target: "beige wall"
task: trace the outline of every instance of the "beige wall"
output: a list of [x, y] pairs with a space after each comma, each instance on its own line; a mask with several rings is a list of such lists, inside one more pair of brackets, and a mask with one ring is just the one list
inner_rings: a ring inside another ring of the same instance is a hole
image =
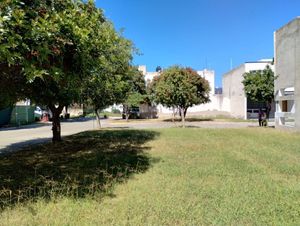
[[[220, 111], [222, 110], [223, 97], [220, 95], [215, 95], [215, 72], [212, 70], [210, 70], [205, 69], [201, 71], [197, 71], [198, 74], [208, 80], [211, 89], [210, 94], [210, 102], [206, 104], [197, 105], [189, 108], [187, 112], [196, 112], [207, 111], [211, 111], [215, 110]], [[145, 78], [145, 80], [147, 83], [151, 81], [155, 76], [159, 76], [159, 72], [149, 72], [146, 70], [146, 66], [139, 66], [139, 70], [144, 74]], [[158, 105], [157, 108], [159, 113], [173, 113], [172, 109], [169, 109], [161, 105]]]
[[[275, 95], [276, 105], [275, 124], [277, 128], [283, 127], [292, 126], [294, 130], [300, 131], [300, 62], [300, 18], [298, 17], [281, 28], [274, 33], [274, 40], [275, 62], [275, 73], [278, 77], [275, 82]], [[294, 104], [294, 106], [290, 107], [291, 111], [289, 112], [282, 112], [283, 104], [284, 100]], [[285, 96], [284, 89], [294, 87], [294, 95]], [[294, 123], [290, 124], [286, 120], [287, 118], [294, 119]]]
[[243, 78], [244, 73], [249, 72], [255, 70], [261, 70], [265, 69], [268, 64], [274, 71], [274, 67], [271, 64], [271, 59], [268, 60], [263, 60], [255, 62], [250, 62], [243, 64], [236, 68], [223, 75], [222, 83], [223, 89], [223, 100], [222, 111], [228, 111], [234, 117], [242, 118], [247, 119], [247, 99], [244, 92], [244, 85], [242, 84]]
[[245, 72], [245, 63], [237, 68], [234, 69], [230, 71], [224, 75], [222, 80], [223, 92], [223, 98], [225, 99], [224, 104], [223, 110], [225, 111], [229, 111], [233, 117], [245, 118], [246, 116], [246, 99], [243, 88], [242, 79], [243, 81], [243, 76], [242, 76]]
[[201, 71], [197, 71], [198, 74], [202, 77], [206, 79], [209, 83], [211, 89], [210, 93], [211, 95], [215, 94], [215, 72], [211, 70], [210, 70], [205, 69]]

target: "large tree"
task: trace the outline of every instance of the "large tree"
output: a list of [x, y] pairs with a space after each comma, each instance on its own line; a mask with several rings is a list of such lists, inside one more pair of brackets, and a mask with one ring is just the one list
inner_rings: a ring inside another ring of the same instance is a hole
[[[0, 70], [5, 69], [7, 74], [13, 77], [17, 77], [19, 81], [24, 81], [21, 93], [37, 103], [48, 106], [53, 115], [53, 141], [61, 141], [61, 130], [59, 117], [64, 106], [68, 105], [72, 102], [79, 100], [82, 92], [84, 81], [97, 74], [101, 71], [103, 64], [107, 61], [107, 57], [117, 53], [113, 51], [110, 51], [107, 45], [111, 45], [111, 41], [106, 31], [109, 28], [112, 33], [111, 25], [106, 20], [101, 10], [95, 7], [93, 1], [61, 0], [5, 0], [0, 5]], [[13, 74], [8, 72], [13, 70]]]
[[14, 76], [15, 72], [13, 68], [9, 68], [6, 64], [6, 69], [5, 66], [0, 64], [0, 79], [1, 77], [0, 86], [0, 110], [9, 107], [13, 106], [17, 101], [20, 98], [26, 98], [22, 93], [23, 88], [24, 90], [24, 85], [22, 85], [26, 83], [26, 78], [23, 76]]
[[260, 70], [252, 71], [248, 72], [243, 75], [244, 79], [242, 82], [244, 86], [244, 89], [246, 97], [253, 101], [260, 102], [264, 102], [266, 105], [266, 114], [268, 119], [271, 108], [271, 104], [274, 99], [274, 82], [276, 78], [273, 71], [269, 65], [268, 64], [264, 70]]
[[201, 77], [196, 71], [190, 68], [184, 68], [177, 66], [172, 66], [161, 73], [158, 77], [154, 78], [152, 88], [154, 93], [154, 97], [157, 103], [160, 103], [165, 106], [171, 108], [177, 108], [180, 110], [182, 122], [184, 127], [185, 120], [185, 116], [188, 108], [194, 105], [202, 104], [206, 103], [210, 101], [209, 96], [210, 86], [209, 88], [209, 83], [206, 79]]

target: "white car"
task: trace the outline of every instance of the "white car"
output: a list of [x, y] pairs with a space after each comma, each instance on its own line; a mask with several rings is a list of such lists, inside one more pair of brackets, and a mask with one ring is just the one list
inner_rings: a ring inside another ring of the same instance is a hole
[[[250, 119], [258, 119], [259, 115], [259, 109], [248, 109], [247, 112], [247, 118]], [[264, 112], [267, 110], [264, 108], [260, 109]]]
[[34, 111], [34, 116], [36, 120], [40, 120], [42, 118], [43, 112], [42, 110], [38, 105]]

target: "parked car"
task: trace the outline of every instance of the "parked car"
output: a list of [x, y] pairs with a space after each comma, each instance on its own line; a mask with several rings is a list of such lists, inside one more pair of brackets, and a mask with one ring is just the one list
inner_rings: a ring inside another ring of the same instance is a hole
[[34, 116], [36, 121], [37, 121], [41, 120], [43, 113], [42, 109], [38, 106], [37, 105], [34, 111]]
[[52, 113], [51, 111], [46, 109], [42, 109], [41, 107], [37, 106], [36, 107], [36, 108], [34, 112], [35, 119], [38, 121], [43, 119], [44, 120], [48, 121], [49, 119], [51, 122], [52, 118]]
[[[256, 109], [248, 109], [247, 112], [247, 118], [250, 119], [258, 119], [259, 110], [258, 108]], [[260, 109], [264, 112], [266, 112], [266, 109], [264, 108]]]

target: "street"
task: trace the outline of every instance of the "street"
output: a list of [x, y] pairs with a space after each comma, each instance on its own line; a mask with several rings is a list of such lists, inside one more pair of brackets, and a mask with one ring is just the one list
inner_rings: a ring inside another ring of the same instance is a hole
[[[6, 152], [17, 149], [24, 146], [32, 144], [40, 143], [46, 141], [50, 141], [52, 137], [52, 125], [49, 121], [48, 123], [38, 123], [19, 127], [7, 128], [0, 128], [0, 154]], [[76, 121], [62, 122], [61, 125], [61, 133], [63, 137], [69, 135], [88, 130], [92, 130], [96, 128], [96, 124], [95, 120], [91, 119], [85, 120]]]
[[[26, 146], [43, 142], [50, 141], [52, 137], [52, 133], [51, 128], [52, 126], [50, 122], [46, 123], [38, 123], [19, 127], [5, 128], [0, 128], [0, 154], [7, 153], [14, 151]], [[158, 128], [167, 128], [179, 126], [181, 125], [180, 122], [173, 123], [155, 119], [149, 120], [135, 120], [128, 122], [124, 121], [119, 118], [109, 119], [101, 120], [102, 128], [133, 128], [137, 129]], [[62, 136], [66, 136], [84, 131], [97, 129], [97, 123], [95, 119], [89, 119], [81, 118], [83, 119], [71, 120], [61, 123], [61, 132]], [[257, 126], [257, 122], [232, 122], [206, 121], [197, 121], [193, 122], [186, 122], [186, 127], [213, 128], [239, 128], [252, 127]]]

